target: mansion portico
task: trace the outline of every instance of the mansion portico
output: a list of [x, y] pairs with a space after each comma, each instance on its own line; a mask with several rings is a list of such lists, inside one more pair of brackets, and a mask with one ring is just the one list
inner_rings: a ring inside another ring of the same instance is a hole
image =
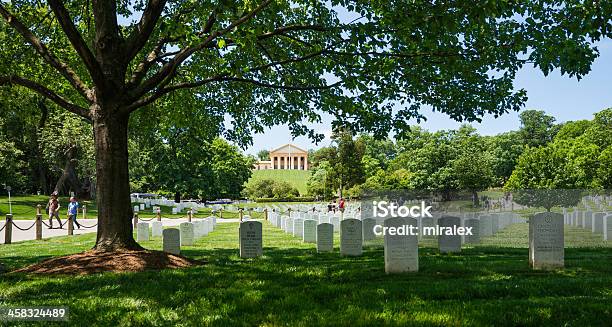
[[259, 161], [255, 163], [254, 168], [256, 170], [276, 169], [297, 170], [308, 170], [308, 152], [292, 144], [286, 144], [269, 152], [270, 160], [266, 161]]

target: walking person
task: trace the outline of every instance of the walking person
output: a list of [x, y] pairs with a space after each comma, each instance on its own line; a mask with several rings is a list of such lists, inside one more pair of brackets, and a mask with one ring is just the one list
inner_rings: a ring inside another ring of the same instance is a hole
[[338, 207], [340, 212], [342, 212], [342, 214], [345, 210], [345, 200], [344, 198], [340, 198]]
[[69, 217], [77, 227], [77, 230], [81, 228], [80, 224], [77, 222], [77, 218], [79, 205], [75, 197], [70, 197], [70, 202], [68, 206], [68, 215]]
[[59, 228], [63, 227], [62, 226], [61, 220], [59, 216], [59, 212], [60, 206], [58, 199], [58, 194], [57, 192], [53, 192], [49, 201], [47, 205], [49, 222], [49, 229], [53, 229], [53, 218], [54, 216], [57, 220], [59, 224]]

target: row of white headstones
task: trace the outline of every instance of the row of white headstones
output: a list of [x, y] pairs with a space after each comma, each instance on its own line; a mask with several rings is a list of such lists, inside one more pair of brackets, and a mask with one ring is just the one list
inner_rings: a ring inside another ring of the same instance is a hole
[[564, 209], [563, 214], [564, 224], [567, 225], [582, 228], [595, 234], [601, 235], [605, 241], [612, 241], [612, 212], [598, 211], [591, 211], [594, 209], [590, 208], [586, 210], [580, 210], [575, 208], [571, 210]]
[[148, 241], [152, 238], [162, 238], [163, 247], [163, 251], [174, 254], [179, 255], [182, 246], [193, 246], [194, 242], [206, 236], [213, 231], [216, 225], [216, 217], [212, 216], [204, 219], [195, 219], [190, 222], [184, 222], [179, 224], [179, 228], [164, 228], [162, 221], [153, 221], [150, 229], [150, 224], [146, 222], [138, 222], [136, 230], [137, 238], [137, 242]]
[[[525, 221], [512, 212], [485, 214], [468, 213], [457, 217], [453, 216], [446, 216], [437, 218], [390, 218], [380, 222], [372, 218], [367, 218], [362, 220], [352, 217], [344, 219], [342, 214], [317, 214], [310, 212], [299, 212], [295, 210], [286, 215], [282, 215], [274, 211], [267, 213], [270, 223], [306, 243], [316, 243], [317, 252], [332, 252], [334, 248], [334, 232], [340, 232], [340, 254], [344, 256], [362, 256], [364, 242], [373, 240], [377, 237], [374, 231], [374, 226], [378, 224], [388, 227], [413, 226], [418, 227], [419, 235], [384, 235], [385, 271], [389, 273], [396, 273], [418, 271], [418, 244], [419, 238], [428, 238], [422, 234], [425, 229], [437, 225], [441, 227], [471, 227], [473, 235], [469, 236], [453, 235], [441, 235], [437, 237], [440, 252], [445, 253], [461, 252], [462, 243], [471, 244], [480, 243], [480, 236], [490, 236], [511, 224]], [[240, 224], [240, 255], [244, 258], [256, 257], [262, 254], [262, 226], [260, 222], [250, 221]]]

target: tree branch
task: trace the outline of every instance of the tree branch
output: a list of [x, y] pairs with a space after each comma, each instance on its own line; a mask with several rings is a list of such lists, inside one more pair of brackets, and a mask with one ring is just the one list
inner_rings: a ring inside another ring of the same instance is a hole
[[130, 112], [152, 103], [164, 95], [180, 89], [194, 88], [203, 86], [212, 82], [236, 82], [253, 84], [261, 87], [294, 91], [323, 90], [334, 88], [342, 84], [342, 81], [327, 85], [281, 85], [268, 83], [252, 79], [242, 78], [226, 75], [228, 74], [221, 74], [199, 81], [195, 82], [181, 83], [168, 86], [159, 89], [149, 97], [143, 98], [135, 102], [126, 109]]
[[45, 44], [30, 31], [26, 26], [7, 10], [5, 8], [0, 1], [0, 13], [10, 26], [16, 30], [42, 57], [46, 62], [58, 71], [61, 75], [65, 77], [72, 86], [86, 99], [90, 101], [93, 101], [92, 91], [83, 83], [78, 75], [66, 64], [62, 62], [47, 48]]
[[54, 92], [48, 88], [36, 82], [17, 76], [0, 76], [0, 85], [10, 85], [14, 84], [22, 86], [34, 91], [43, 96], [49, 99], [61, 107], [71, 112], [89, 120], [91, 119], [88, 110], [84, 108], [74, 104], [68, 101]]
[[278, 35], [282, 35], [286, 32], [291, 31], [302, 31], [306, 30], [315, 31], [325, 32], [330, 30], [330, 28], [320, 25], [286, 25], [288, 26], [283, 26], [275, 29], [275, 30], [268, 32], [258, 36], [258, 39], [262, 40]]
[[155, 74], [134, 90], [131, 95], [133, 100], [137, 100], [147, 93], [151, 91], [165, 79], [175, 75], [174, 72], [183, 62], [189, 58], [196, 52], [206, 47], [207, 45], [218, 37], [228, 33], [236, 27], [241, 25], [248, 21], [270, 4], [274, 0], [266, 0], [250, 12], [230, 24], [221, 30], [210, 33], [202, 42], [193, 46], [182, 49], [179, 53], [166, 64]]
[[140, 21], [137, 27], [128, 38], [126, 49], [126, 55], [125, 60], [129, 62], [134, 59], [146, 44], [158, 21], [166, 4], [166, 0], [149, 0], [147, 5], [143, 13]]
[[83, 39], [82, 36], [76, 28], [69, 14], [62, 1], [58, 0], [48, 0], [49, 5], [58, 19], [59, 23], [70, 42], [86, 66], [95, 84], [100, 85], [103, 83], [104, 77], [100, 65], [88, 46]]

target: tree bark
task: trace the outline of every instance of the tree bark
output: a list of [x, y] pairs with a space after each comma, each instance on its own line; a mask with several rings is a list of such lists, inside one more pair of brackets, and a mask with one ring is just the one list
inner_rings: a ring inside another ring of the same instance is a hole
[[82, 184], [78, 177], [76, 169], [76, 164], [77, 160], [76, 155], [77, 148], [73, 145], [66, 153], [66, 164], [64, 168], [63, 172], [54, 189], [56, 192], [60, 193], [64, 192], [66, 195], [71, 190], [78, 196], [76, 197], [83, 199], [84, 195], [82, 191]]
[[100, 105], [95, 105], [92, 109], [95, 141], [97, 178], [96, 189], [98, 216], [98, 231], [95, 249], [103, 251], [130, 250], [140, 250], [144, 249], [133, 239], [132, 215], [133, 215], [130, 198], [130, 191], [128, 171], [128, 114], [122, 114], [117, 110], [109, 108], [102, 109]]

